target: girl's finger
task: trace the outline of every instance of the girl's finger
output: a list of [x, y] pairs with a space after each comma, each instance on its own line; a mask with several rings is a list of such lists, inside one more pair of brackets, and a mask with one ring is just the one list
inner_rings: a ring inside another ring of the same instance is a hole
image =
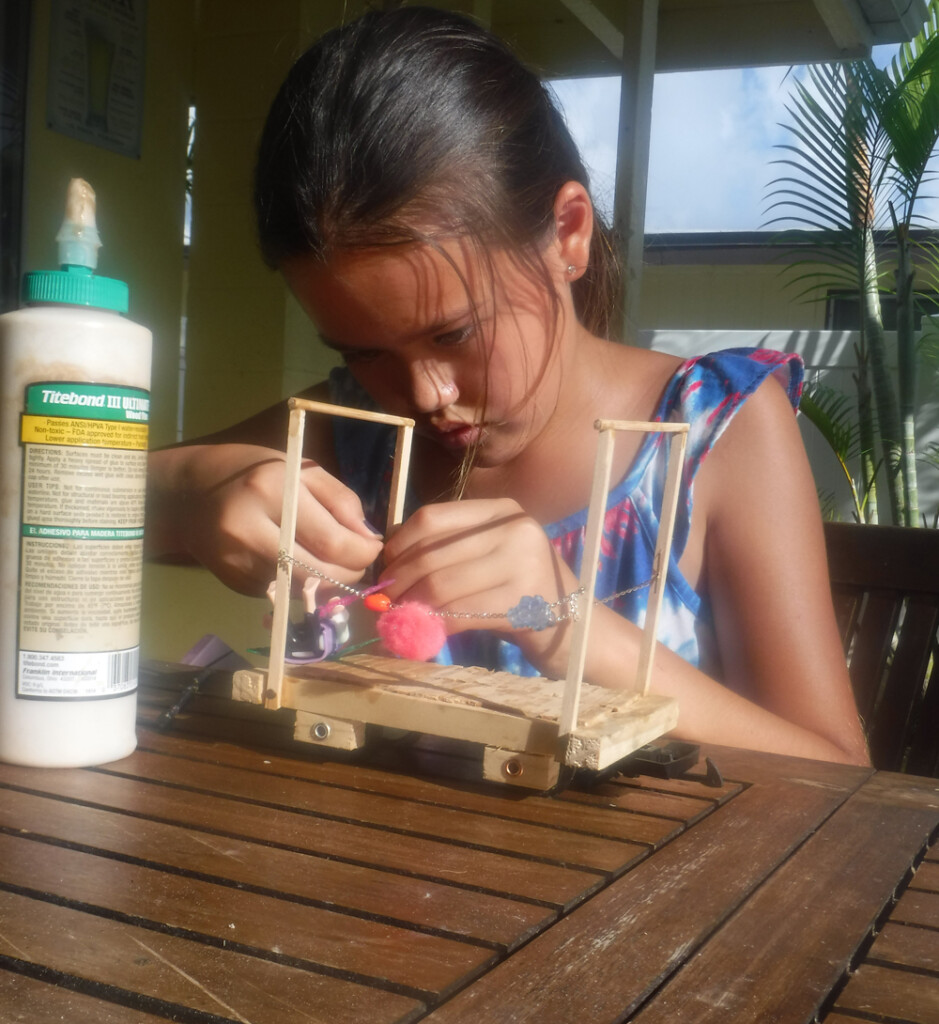
[[482, 538], [490, 531], [510, 525], [526, 518], [524, 513], [514, 501], [499, 499], [495, 500], [473, 500], [424, 506], [404, 523], [385, 543], [385, 556], [386, 565], [401, 560], [414, 560], [427, 553], [463, 539], [472, 540]]
[[356, 493], [321, 467], [313, 463], [305, 463], [301, 469], [300, 483], [332, 516], [334, 520], [350, 531], [371, 540], [381, 536], [380, 530], [366, 522], [360, 499]]
[[[336, 484], [344, 491], [348, 489], [323, 473], [312, 481], [302, 479], [297, 502], [296, 557], [311, 561], [328, 574], [344, 582], [357, 577], [378, 557], [382, 547], [381, 539], [365, 527], [358, 499], [352, 494], [357, 509], [349, 513], [350, 504], [346, 496], [338, 492], [330, 483]], [[333, 512], [338, 506], [342, 511], [345, 520], [338, 520]], [[305, 485], [312, 482], [312, 488]]]

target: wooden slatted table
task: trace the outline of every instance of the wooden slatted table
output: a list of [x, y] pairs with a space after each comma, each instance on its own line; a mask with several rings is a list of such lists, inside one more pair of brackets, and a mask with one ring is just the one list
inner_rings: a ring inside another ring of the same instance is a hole
[[460, 759], [424, 753], [399, 740], [360, 759], [322, 759], [316, 751], [274, 748], [280, 711], [260, 722], [234, 716], [220, 732], [198, 701], [162, 733], [151, 726], [168, 696], [143, 690], [138, 750], [131, 757], [97, 769], [49, 770], [0, 765], [0, 1021], [140, 1024], [159, 1021], [293, 1024], [426, 1021], [435, 1024], [569, 1024], [613, 1022], [939, 1022], [939, 782], [721, 748], [709, 751], [724, 784], [620, 778], [547, 796], [427, 774], [428, 763], [458, 768]]

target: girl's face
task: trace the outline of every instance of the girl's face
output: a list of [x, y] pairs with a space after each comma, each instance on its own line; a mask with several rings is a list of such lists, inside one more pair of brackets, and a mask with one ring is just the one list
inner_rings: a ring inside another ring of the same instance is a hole
[[416, 430], [459, 458], [478, 441], [474, 465], [498, 466], [522, 451], [547, 423], [556, 405], [561, 379], [557, 344], [557, 309], [546, 282], [536, 282], [508, 254], [498, 253], [484, 267], [467, 242], [452, 240], [436, 249], [419, 243], [376, 249], [341, 251], [325, 265], [303, 256], [289, 261], [283, 269], [287, 283], [317, 327], [324, 342], [340, 354], [364, 389], [388, 412], [415, 418]]

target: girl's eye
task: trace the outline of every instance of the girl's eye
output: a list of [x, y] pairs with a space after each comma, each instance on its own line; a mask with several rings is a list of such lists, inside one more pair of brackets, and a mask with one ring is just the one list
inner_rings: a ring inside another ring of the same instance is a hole
[[446, 346], [457, 345], [467, 340], [473, 335], [475, 328], [474, 324], [471, 323], [458, 328], [436, 335], [434, 339], [435, 343], [442, 346]]

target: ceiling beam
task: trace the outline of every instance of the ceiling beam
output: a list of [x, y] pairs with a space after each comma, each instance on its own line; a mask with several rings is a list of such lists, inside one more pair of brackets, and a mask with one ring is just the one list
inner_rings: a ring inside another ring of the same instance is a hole
[[814, 0], [815, 6], [818, 12], [838, 49], [852, 54], [861, 49], [869, 48], [874, 43], [874, 34], [857, 0]]
[[624, 53], [624, 34], [596, 6], [591, 0], [561, 0], [562, 5], [582, 23], [609, 51], [618, 60], [622, 60]]

